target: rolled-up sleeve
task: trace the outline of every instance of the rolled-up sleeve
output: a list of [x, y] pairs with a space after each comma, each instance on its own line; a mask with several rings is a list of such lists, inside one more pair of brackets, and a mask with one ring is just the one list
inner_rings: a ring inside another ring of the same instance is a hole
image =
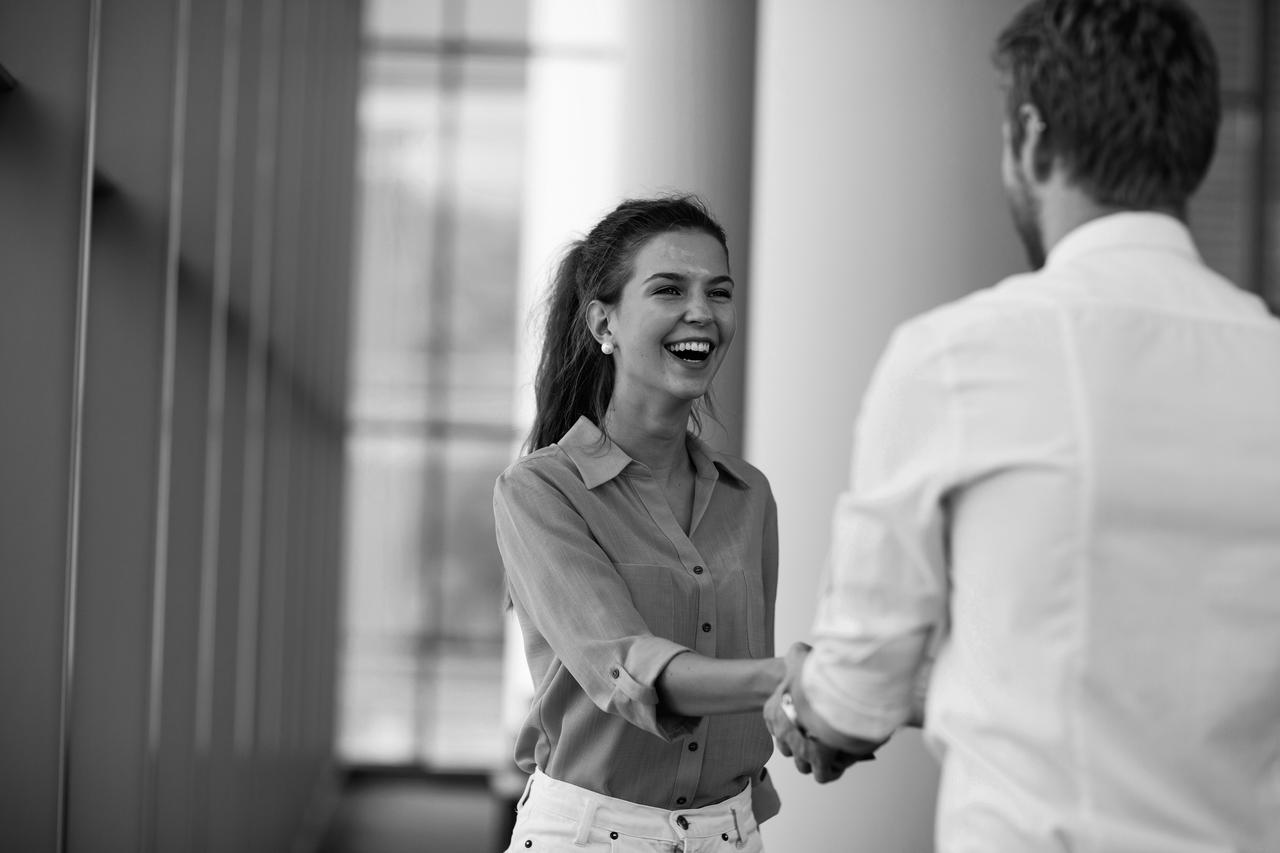
[[497, 540], [506, 570], [511, 595], [518, 607], [597, 707], [667, 741], [693, 730], [697, 720], [661, 712], [655, 681], [672, 658], [688, 648], [652, 634], [634, 604], [625, 582], [589, 530], [586, 522], [563, 491], [532, 465], [516, 465], [500, 477], [495, 486], [494, 506]]
[[896, 333], [868, 385], [856, 427], [850, 486], [836, 501], [827, 577], [814, 625], [814, 649], [805, 664], [802, 683], [811, 708], [837, 731], [866, 740], [882, 740], [910, 718], [920, 701], [919, 679], [927, 674], [934, 639], [945, 629], [947, 588], [945, 495], [953, 482], [959, 435], [946, 347], [920, 325], [907, 325]]

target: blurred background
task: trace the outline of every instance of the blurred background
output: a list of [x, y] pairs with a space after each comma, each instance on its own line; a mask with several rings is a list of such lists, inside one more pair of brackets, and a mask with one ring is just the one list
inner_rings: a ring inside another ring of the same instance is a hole
[[[490, 501], [494, 477], [516, 457], [529, 420], [538, 299], [558, 252], [623, 197], [681, 189], [700, 193], [727, 227], [742, 330], [716, 385], [723, 416], [710, 438], [768, 473], [780, 505], [779, 647], [807, 636], [826, 550], [831, 505], [846, 478], [855, 407], [879, 350], [898, 321], [1026, 268], [999, 186], [1001, 101], [988, 54], [1016, 0], [8, 0], [0, 6], [0, 836], [9, 851], [499, 851], [523, 780], [511, 762], [511, 734], [528, 689], [522, 658], [506, 631]], [[1280, 17], [1264, 0], [1195, 0], [1220, 49], [1225, 113], [1215, 164], [1190, 213], [1205, 259], [1249, 291], [1280, 298]], [[928, 853], [937, 768], [914, 733], [904, 733], [872, 765], [822, 789], [774, 758], [784, 812], [763, 829], [770, 849]]]

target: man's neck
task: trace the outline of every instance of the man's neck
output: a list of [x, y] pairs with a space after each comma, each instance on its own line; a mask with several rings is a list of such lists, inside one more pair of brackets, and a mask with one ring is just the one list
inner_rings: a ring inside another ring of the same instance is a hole
[[[1056, 170], [1044, 186], [1041, 198], [1040, 221], [1045, 251], [1050, 253], [1055, 245], [1068, 234], [1087, 222], [1112, 214], [1124, 212], [1139, 212], [1134, 209], [1098, 202], [1078, 186], [1068, 182], [1060, 171]], [[1168, 208], [1155, 208], [1143, 211], [1163, 213], [1183, 220], [1183, 211]]]

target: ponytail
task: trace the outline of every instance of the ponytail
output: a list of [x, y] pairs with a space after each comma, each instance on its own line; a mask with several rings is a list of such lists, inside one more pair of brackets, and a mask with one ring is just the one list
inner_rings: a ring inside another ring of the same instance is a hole
[[526, 451], [536, 450], [557, 442], [583, 414], [601, 425], [613, 388], [614, 369], [612, 360], [600, 352], [586, 325], [586, 306], [590, 300], [584, 300], [581, 283], [586, 240], [579, 240], [572, 244], [556, 269], [547, 303], [543, 344], [535, 381], [535, 419], [525, 446]]

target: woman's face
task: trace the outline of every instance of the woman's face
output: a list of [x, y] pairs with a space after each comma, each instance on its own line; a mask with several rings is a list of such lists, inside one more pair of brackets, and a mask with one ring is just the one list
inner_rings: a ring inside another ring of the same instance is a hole
[[643, 244], [633, 258], [633, 272], [616, 304], [602, 307], [608, 319], [608, 339], [614, 343], [615, 378], [614, 401], [649, 397], [656, 395], [691, 402], [707, 392], [735, 332], [734, 282], [730, 279], [725, 251], [715, 238], [701, 230], [678, 230], [656, 235]]

